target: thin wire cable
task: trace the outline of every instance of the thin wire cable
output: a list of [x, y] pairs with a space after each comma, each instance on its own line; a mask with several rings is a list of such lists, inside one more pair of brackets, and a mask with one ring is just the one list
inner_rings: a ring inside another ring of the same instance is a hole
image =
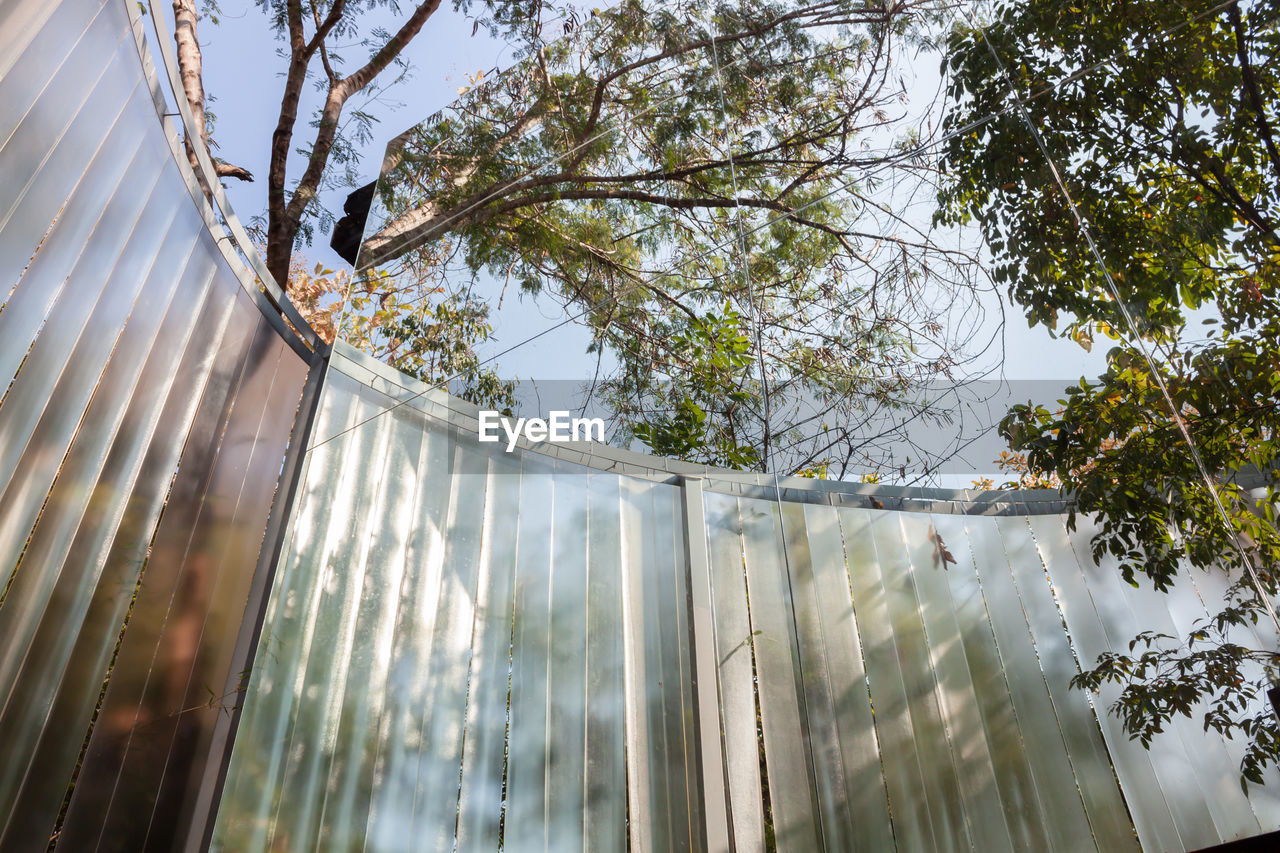
[[[945, 133], [928, 143], [900, 152], [881, 161], [876, 168], [860, 176], [858, 180], [863, 180], [899, 163], [917, 157], [932, 148], [969, 133], [1004, 115], [1015, 109], [1022, 108], [1022, 100], [1015, 104], [1003, 107]], [[307, 453], [435, 390], [445, 388], [449, 383], [466, 375], [466, 371], [461, 371], [438, 381], [432, 385], [309, 447]], [[620, 300], [620, 296], [613, 296], [607, 301], [589, 307], [477, 363], [473, 368], [489, 364], [519, 348], [586, 316], [593, 311], [608, 307]], [[825, 201], [853, 185], [856, 180], [850, 180], [786, 213], [780, 214], [746, 230], [746, 234], [752, 234]], [[1048, 84], [1026, 97], [1027, 102], [1049, 94], [1107, 64], [1108, 58], [1084, 67], [1053, 84]], [[1153, 34], [1153, 40], [1173, 33], [1239, 0], [1228, 0], [1196, 16]], [[690, 256], [695, 259], [701, 258], [732, 244], [732, 239], [714, 245]], [[653, 273], [650, 280], [674, 273], [674, 267]]]
[[[725, 103], [723, 80], [720, 69], [714, 33], [711, 38], [711, 50], [722, 123], [726, 132], [726, 153], [730, 168], [731, 184], [735, 202], [734, 208], [738, 235], [740, 263], [748, 298], [748, 305], [753, 316], [758, 367], [762, 391], [763, 417], [761, 440], [763, 466], [766, 471], [770, 470], [769, 447], [771, 404], [763, 350], [762, 329], [762, 313], [757, 304], [748, 262], [746, 234], [743, 223], [741, 202], [735, 164], [732, 153], [733, 141], [728, 131], [730, 124]], [[776, 504], [778, 508], [779, 541], [782, 548], [783, 564], [787, 582], [793, 634], [798, 628], [798, 619], [795, 610], [795, 593], [792, 587], [792, 574], [784, 520], [781, 510], [781, 492], [777, 472], [773, 471]], [[810, 753], [806, 762], [811, 782], [811, 792], [817, 792], [816, 765]], [[822, 832], [822, 814], [815, 801], [814, 813], [818, 815], [819, 837], [826, 838]], [[807, 697], [801, 694], [802, 719], [807, 720]], [[803, 665], [799, 673], [803, 682]]]
[[[1233, 526], [1229, 515], [1183, 416], [1169, 391], [1164, 378], [1138, 329], [1137, 325], [1112, 276], [1074, 199], [1064, 181], [1038, 127], [1031, 119], [1020, 94], [1003, 60], [987, 36], [986, 28], [980, 26], [978, 30], [1010, 90], [1022, 118], [1049, 166], [1054, 181], [1066, 200], [1078, 229], [1103, 276], [1108, 289], [1133, 337], [1133, 345], [1142, 354], [1180, 432], [1189, 450], [1195, 465], [1210, 494], [1217, 511], [1242, 558], [1261, 601], [1280, 634], [1280, 620], [1249, 556]], [[1229, 0], [1211, 10], [1216, 11], [1236, 4], [1239, 0]]]
[[765, 470], [769, 470], [771, 399], [763, 352], [761, 312], [756, 302], [748, 261], [746, 236], [743, 225], [742, 210], [736, 167], [732, 153], [733, 141], [728, 132], [729, 120], [725, 103], [722, 78], [714, 33], [711, 37], [711, 52], [722, 123], [726, 132], [726, 154], [729, 164], [739, 245], [740, 264], [746, 288], [748, 304], [754, 320], [757, 357], [762, 392], [763, 414], [761, 442], [762, 448], [762, 460]]

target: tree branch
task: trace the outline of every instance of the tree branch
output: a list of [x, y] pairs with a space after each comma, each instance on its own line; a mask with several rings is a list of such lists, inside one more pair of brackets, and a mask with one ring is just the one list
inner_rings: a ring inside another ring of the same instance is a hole
[[[209, 144], [206, 115], [206, 94], [203, 87], [202, 74], [202, 54], [197, 35], [198, 14], [194, 0], [172, 0], [175, 22], [174, 38], [183, 92], [190, 107], [198, 140], [193, 141], [188, 134], [184, 140], [187, 155], [195, 175], [200, 176], [199, 160], [193, 145], [198, 144], [209, 150]], [[251, 182], [254, 177], [245, 169], [228, 164], [216, 163], [218, 177], [232, 177]]]
[[1277, 150], [1266, 114], [1255, 73], [1248, 56], [1247, 37], [1238, 4], [1232, 3], [1227, 10], [1234, 29], [1237, 58], [1240, 63], [1242, 77], [1259, 133], [1263, 140], [1273, 168], [1280, 178], [1280, 154]]

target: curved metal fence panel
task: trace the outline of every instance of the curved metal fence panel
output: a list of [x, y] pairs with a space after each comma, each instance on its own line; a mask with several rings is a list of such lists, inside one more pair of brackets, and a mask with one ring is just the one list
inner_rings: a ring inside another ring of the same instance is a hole
[[641, 482], [532, 453], [491, 452], [429, 413], [433, 406], [419, 399], [379, 416], [405, 395], [402, 389], [374, 389], [352, 376], [359, 368], [334, 357], [272, 598], [228, 777], [214, 849], [288, 849], [445, 850], [457, 843], [467, 849], [626, 849], [703, 849], [694, 757], [686, 569], [679, 487]]
[[309, 365], [228, 265], [193, 197], [157, 110], [126, 3], [116, 0], [17, 0], [0, 5], [0, 401], [0, 743], [0, 850], [44, 850], [57, 829], [56, 850], [137, 850], [174, 848], [191, 820], [218, 720], [236, 702], [233, 657], [267, 520]]
[[744, 487], [742, 477], [643, 470], [632, 456], [591, 445], [486, 445], [477, 441], [476, 411], [345, 348], [333, 357], [222, 800], [214, 849], [519, 850], [1191, 850], [1277, 828], [1275, 791], [1238, 786], [1238, 748], [1181, 720], [1148, 751], [1125, 739], [1115, 718], [1094, 712], [1105, 701], [1069, 687], [1080, 661], [1126, 643], [1141, 619], [1184, 623], [1206, 613], [1197, 589], [1185, 584], [1166, 597], [1129, 589], [1114, 570], [1085, 562], [1088, 531], [1068, 533], [1063, 517], [958, 500], [913, 512], [846, 505], [857, 490]]

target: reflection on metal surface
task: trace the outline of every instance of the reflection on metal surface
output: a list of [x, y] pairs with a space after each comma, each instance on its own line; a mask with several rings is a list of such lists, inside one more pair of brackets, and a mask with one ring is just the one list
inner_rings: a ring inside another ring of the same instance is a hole
[[180, 846], [193, 815], [194, 793], [211, 755], [208, 743], [215, 723], [235, 701], [230, 661], [307, 366], [231, 270], [193, 199], [156, 110], [126, 4], [120, 0], [15, 0], [0, 7], [0, 439], [0, 732], [6, 756], [0, 767], [0, 850], [44, 850], [57, 828], [56, 850], [166, 850]]
[[[379, 850], [735, 849], [740, 850], [1183, 850], [1276, 827], [1276, 793], [1229, 786], [1235, 759], [1225, 744], [1176, 724], [1150, 755], [1121, 737], [1112, 718], [1099, 719], [1086, 694], [1068, 688], [1078, 656], [1095, 655], [1134, 630], [1117, 609], [1141, 607], [1153, 619], [1163, 599], [1128, 596], [1102, 568], [1085, 583], [1062, 517], [937, 499], [923, 513], [857, 507], [859, 486], [789, 484], [779, 502], [749, 476], [703, 470], [680, 488], [657, 461], [589, 445], [523, 445], [512, 455], [475, 440], [476, 410], [344, 348], [333, 357], [313, 447], [264, 632], [214, 841], [214, 850], [310, 849], [329, 845]], [[1107, 609], [1081, 611], [1079, 594], [1107, 590]], [[1204, 606], [1184, 596], [1167, 602], [1185, 622]], [[709, 640], [714, 684], [703, 682], [701, 643]]]
[[[677, 486], [645, 484], [640, 490], [618, 475], [479, 445], [410, 403], [311, 452], [267, 620], [220, 813], [216, 850], [288, 848], [449, 849], [456, 839], [474, 849], [562, 849], [625, 850], [627, 840], [652, 839], [651, 849], [699, 849], [692, 744], [683, 544]], [[322, 404], [318, 434], [338, 432], [388, 406], [393, 400], [349, 378], [335, 356]], [[645, 750], [630, 757], [630, 781], [645, 788], [628, 802], [627, 737], [644, 739]]]

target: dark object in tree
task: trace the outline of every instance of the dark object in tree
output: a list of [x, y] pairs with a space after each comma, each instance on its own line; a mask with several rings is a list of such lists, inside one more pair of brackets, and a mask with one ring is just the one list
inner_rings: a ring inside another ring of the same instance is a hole
[[331, 248], [348, 263], [355, 265], [377, 182], [373, 181], [351, 192], [343, 204], [344, 215], [335, 223], [330, 242]]

